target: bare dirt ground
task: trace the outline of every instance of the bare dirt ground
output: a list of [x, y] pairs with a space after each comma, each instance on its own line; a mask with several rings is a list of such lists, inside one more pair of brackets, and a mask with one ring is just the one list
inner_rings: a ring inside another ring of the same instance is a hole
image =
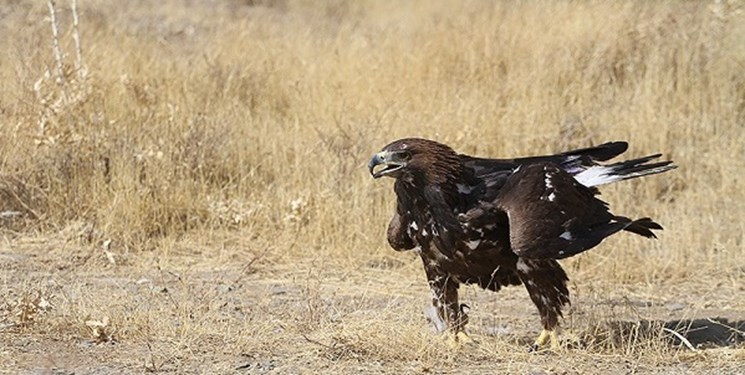
[[745, 291], [741, 282], [715, 285], [711, 280], [696, 280], [686, 283], [622, 285], [595, 282], [576, 267], [570, 273], [574, 302], [564, 322], [563, 342], [567, 349], [561, 353], [525, 353], [540, 329], [537, 314], [522, 287], [508, 288], [495, 295], [471, 287], [463, 289], [463, 299], [471, 308], [470, 331], [477, 343], [454, 350], [429, 328], [422, 312], [428, 295], [418, 260], [410, 254], [396, 254], [384, 248], [363, 262], [348, 264], [312, 256], [286, 258], [271, 250], [254, 252], [239, 233], [206, 235], [213, 241], [182, 240], [163, 250], [123, 256], [98, 249], [83, 252], [61, 239], [7, 238], [0, 253], [3, 274], [2, 365], [6, 373], [87, 374], [128, 373], [230, 373], [234, 374], [293, 373], [520, 373], [543, 374], [602, 373], [685, 373], [736, 374], [745, 372]]

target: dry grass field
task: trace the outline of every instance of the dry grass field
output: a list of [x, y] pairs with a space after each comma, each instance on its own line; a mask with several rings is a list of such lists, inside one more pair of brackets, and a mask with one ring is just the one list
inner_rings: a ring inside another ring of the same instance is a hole
[[[741, 1], [621, 2], [289, 0], [78, 1], [76, 13], [68, 0], [56, 0], [57, 58], [49, 7], [45, 1], [0, 0], [0, 373], [49, 374], [168, 373], [264, 374], [367, 373], [481, 374], [670, 373], [745, 374], [745, 4]], [[562, 323], [565, 352], [557, 354], [527, 354], [526, 349], [540, 330], [539, 317], [522, 286], [496, 294], [465, 286], [461, 299], [471, 307], [469, 328], [477, 344], [453, 350], [427, 326], [422, 310], [429, 302], [428, 288], [417, 255], [389, 250], [384, 233], [395, 203], [391, 181], [371, 180], [365, 166], [370, 156], [389, 141], [406, 136], [434, 138], [469, 154], [503, 157], [553, 152], [615, 140], [630, 141], [629, 157], [661, 152], [681, 166], [675, 171], [603, 188], [603, 196], [618, 214], [653, 217], [665, 227], [656, 242], [620, 233], [590, 252], [562, 262], [570, 275], [573, 304]]]

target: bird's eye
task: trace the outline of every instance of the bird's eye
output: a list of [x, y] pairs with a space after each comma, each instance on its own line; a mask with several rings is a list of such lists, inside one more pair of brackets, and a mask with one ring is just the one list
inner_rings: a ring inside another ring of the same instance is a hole
[[403, 152], [401, 155], [401, 159], [404, 161], [409, 161], [411, 158], [411, 153], [409, 152]]

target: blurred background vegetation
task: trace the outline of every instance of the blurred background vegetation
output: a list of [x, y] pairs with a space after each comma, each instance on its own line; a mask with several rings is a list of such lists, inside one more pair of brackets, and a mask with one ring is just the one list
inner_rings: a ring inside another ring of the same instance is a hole
[[434, 138], [468, 154], [502, 157], [553, 152], [615, 140], [630, 141], [629, 157], [661, 152], [681, 166], [673, 173], [605, 188], [606, 197], [619, 214], [653, 216], [667, 228], [655, 244], [622, 235], [598, 253], [627, 248], [611, 277], [617, 280], [687, 277], [719, 271], [745, 255], [745, 193], [742, 174], [745, 165], [745, 19], [742, 2], [579, 2], [327, 1], [279, 0], [275, 1], [79, 2], [77, 28], [69, 3], [58, 1], [56, 19], [60, 55], [57, 59], [48, 4], [10, 0], [3, 5], [0, 46], [5, 52], [0, 64], [0, 222], [9, 234], [75, 232], [79, 243], [97, 245], [106, 242], [123, 252], [155, 248], [163, 240], [201, 231], [234, 230], [259, 244], [300, 243], [277, 250], [287, 256], [314, 254], [350, 259], [385, 250], [384, 229], [394, 203], [389, 183], [371, 180], [364, 167], [371, 154], [389, 141], [406, 136]]

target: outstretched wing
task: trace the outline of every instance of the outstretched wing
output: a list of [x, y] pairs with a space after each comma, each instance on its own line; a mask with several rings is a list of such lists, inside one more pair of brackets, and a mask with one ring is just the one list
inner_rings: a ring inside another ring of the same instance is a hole
[[649, 237], [655, 236], [649, 229], [661, 229], [659, 225], [648, 219], [633, 221], [627, 218], [610, 214], [606, 203], [596, 198], [597, 190], [581, 184], [555, 162], [539, 162], [533, 164], [523, 165], [509, 176], [494, 201], [483, 203], [462, 216], [459, 220], [476, 224], [491, 221], [490, 216], [506, 215], [508, 219], [510, 243], [513, 252], [522, 257], [537, 259], [559, 259], [571, 256], [596, 246], [607, 236], [624, 229]]
[[552, 162], [557, 164], [571, 173], [577, 173], [591, 166], [597, 165], [597, 161], [607, 161], [621, 154], [627, 150], [628, 146], [627, 142], [618, 141], [616, 142], [609, 142], [596, 146], [574, 150], [552, 155], [536, 156], [526, 157], [511, 159], [502, 159], [480, 158], [463, 155], [464, 165], [473, 169], [478, 177], [487, 177], [492, 174], [507, 171], [519, 165], [547, 162]]
[[511, 159], [501, 159], [481, 158], [464, 155], [460, 156], [464, 166], [474, 171], [474, 176], [483, 181], [484, 193], [482, 198], [488, 201], [492, 201], [498, 192], [516, 168], [523, 165], [552, 162], [558, 165], [563, 169], [573, 175], [580, 173], [594, 166], [598, 166], [598, 161], [606, 161], [615, 157], [626, 151], [629, 146], [626, 142], [619, 141], [605, 143], [597, 146], [573, 150], [553, 155], [534, 156]]

